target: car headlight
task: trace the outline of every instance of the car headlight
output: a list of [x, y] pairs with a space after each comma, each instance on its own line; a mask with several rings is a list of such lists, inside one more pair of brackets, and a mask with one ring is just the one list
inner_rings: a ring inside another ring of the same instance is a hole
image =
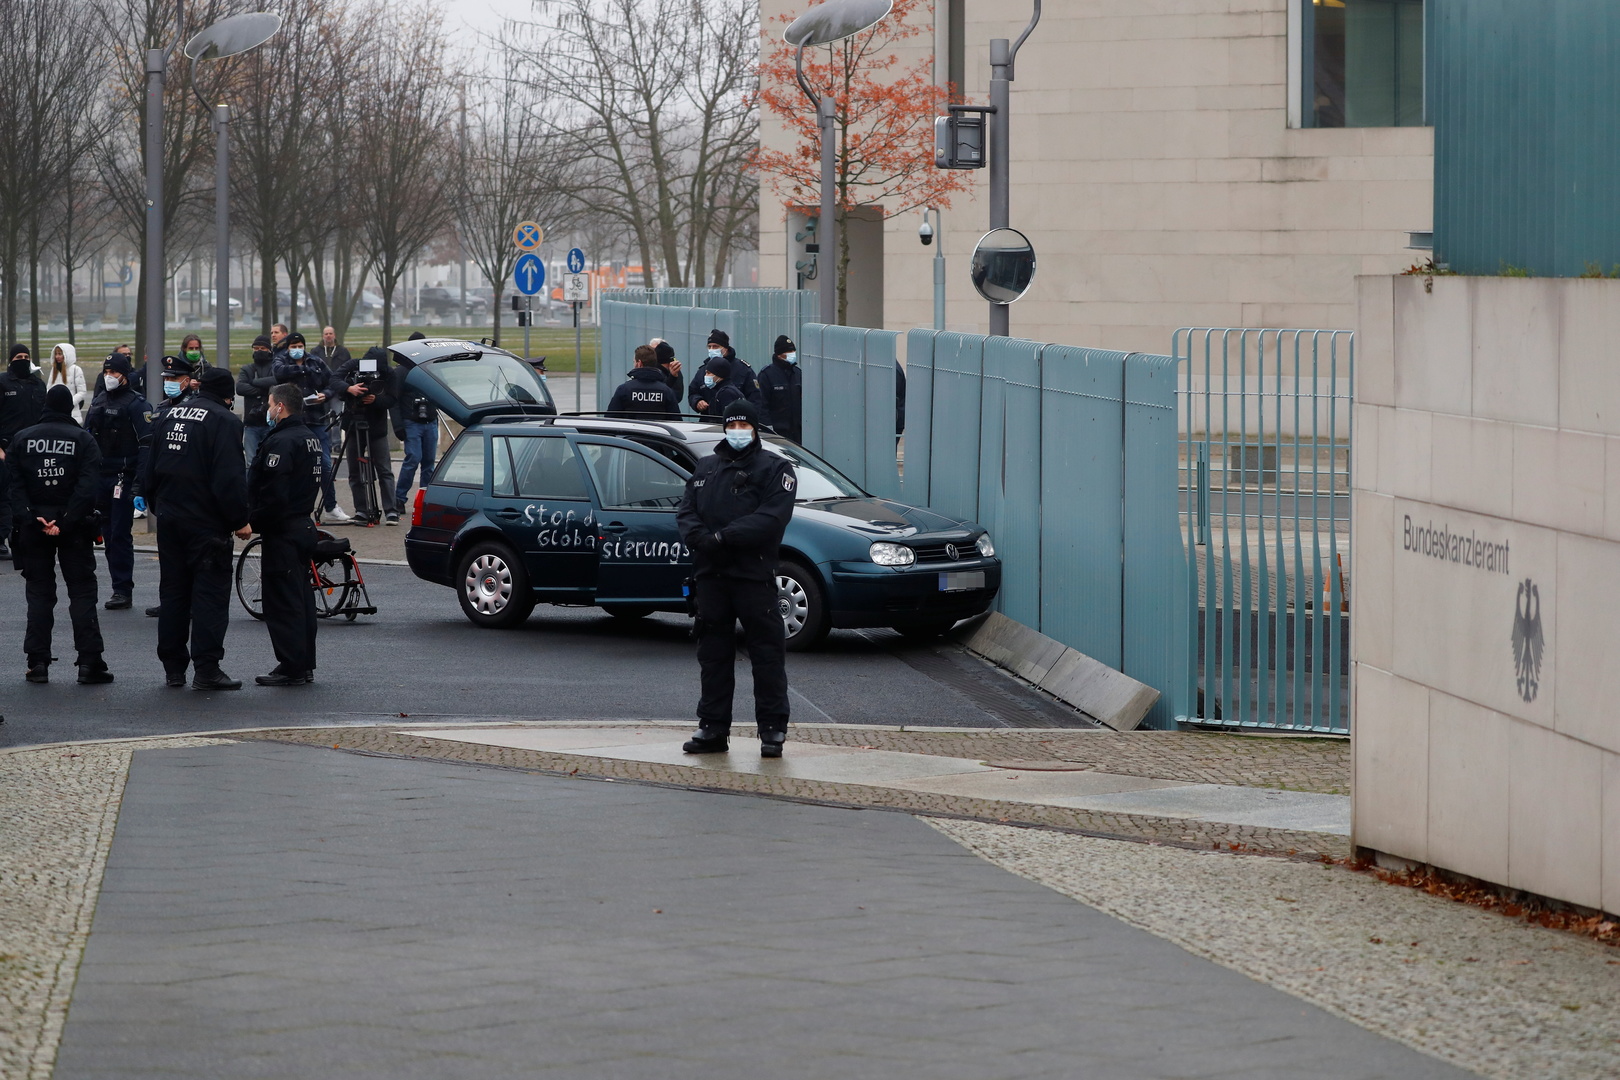
[[869, 554], [872, 561], [878, 565], [896, 567], [912, 565], [917, 559], [914, 549], [904, 545], [885, 542], [876, 542], [870, 545]]
[[995, 549], [990, 536], [987, 532], [981, 534], [977, 539], [975, 543], [976, 548], [980, 555], [984, 557], [993, 557], [995, 554]]

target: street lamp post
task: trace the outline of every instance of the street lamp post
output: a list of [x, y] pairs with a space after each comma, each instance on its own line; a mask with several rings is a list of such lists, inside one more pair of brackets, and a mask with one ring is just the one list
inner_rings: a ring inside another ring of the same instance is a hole
[[165, 303], [164, 292], [164, 254], [162, 188], [163, 144], [163, 100], [168, 54], [166, 49], [151, 49], [146, 52], [146, 87], [144, 145], [146, 168], [146, 240], [142, 263], [142, 270], [146, 307], [146, 333], [143, 345], [146, 367], [146, 391], [149, 401], [156, 402], [161, 399], [161, 359], [163, 348]]
[[[1009, 45], [1008, 39], [992, 39], [989, 46], [991, 77], [989, 88], [990, 106], [993, 116], [990, 126], [989, 153], [990, 231], [1010, 227], [1010, 84], [1015, 78], [1014, 66], [1018, 50], [1036, 27], [1041, 15], [1041, 0], [1034, 0], [1034, 8], [1031, 20], [1015, 43]], [[1010, 336], [1010, 313], [1008, 304], [991, 303], [989, 307], [989, 336]]]
[[[945, 330], [946, 284], [946, 266], [943, 248], [943, 233], [941, 211], [935, 207], [926, 207], [923, 212], [923, 224], [919, 230], [919, 238], [924, 245], [936, 244], [933, 262], [934, 304], [934, 330]], [[931, 212], [934, 220], [931, 225], [927, 219]]]
[[838, 231], [836, 220], [836, 102], [828, 95], [816, 95], [802, 73], [805, 47], [827, 44], [850, 37], [869, 28], [887, 16], [892, 7], [892, 0], [826, 0], [795, 19], [784, 32], [784, 40], [796, 47], [796, 77], [801, 89], [816, 111], [820, 146], [821, 186], [820, 196], [821, 208], [817, 233], [820, 321], [827, 326], [838, 323], [837, 299], [838, 277], [836, 262]]

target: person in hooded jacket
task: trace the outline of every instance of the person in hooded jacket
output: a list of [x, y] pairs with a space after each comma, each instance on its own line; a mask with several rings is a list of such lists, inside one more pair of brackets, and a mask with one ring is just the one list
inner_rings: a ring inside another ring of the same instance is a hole
[[[170, 687], [184, 687], [188, 663], [193, 669], [192, 688], [200, 690], [236, 690], [243, 685], [221, 670], [229, 611], [233, 557], [232, 533], [245, 540], [249, 535], [242, 422], [231, 410], [235, 381], [226, 370], [215, 368], [203, 373], [198, 393], [166, 408], [155, 419], [151, 448], [141, 483], [157, 515], [157, 541], [160, 573], [157, 652]], [[174, 363], [185, 363], [177, 358], [165, 357], [165, 373]]]
[[44, 374], [47, 388], [63, 385], [71, 392], [73, 401], [72, 415], [76, 423], [83, 423], [85, 412], [92, 400], [84, 373], [77, 363], [76, 348], [73, 344], [64, 342], [53, 347], [51, 364]]
[[763, 407], [763, 400], [757, 376], [752, 367], [738, 357], [730, 343], [729, 334], [717, 328], [712, 330], [708, 338], [707, 357], [695, 373], [688, 387], [688, 400], [694, 409], [702, 413], [697, 404], [704, 385], [704, 377], [711, 361], [724, 359], [729, 367], [725, 377], [738, 392], [758, 409]]
[[774, 341], [773, 362], [761, 372], [759, 378], [765, 402], [763, 416], [765, 422], [773, 431], [797, 443], [802, 442], [802, 373], [798, 365], [797, 348], [793, 341], [785, 335], [781, 335]]
[[635, 349], [635, 368], [629, 372], [627, 380], [616, 389], [610, 401], [606, 414], [609, 418], [630, 419], [659, 419], [675, 421], [680, 419], [678, 391], [671, 389], [667, 381], [666, 374], [659, 366], [655, 347], [642, 345]]
[[735, 678], [735, 625], [740, 621], [752, 665], [757, 728], [763, 757], [780, 757], [789, 720], [788, 686], [785, 665], [785, 632], [776, 577], [782, 539], [794, 508], [797, 477], [791, 462], [761, 446], [759, 412], [749, 403], [739, 398], [714, 415], [724, 423], [724, 440], [695, 467], [676, 515], [683, 544], [691, 550], [702, 693], [697, 709], [699, 729], [682, 749], [693, 754], [726, 752], [731, 724]]
[[59, 562], [69, 601], [80, 683], [99, 684], [114, 681], [103, 659], [104, 646], [96, 610], [97, 591], [94, 545], [97, 530], [95, 504], [101, 457], [94, 439], [72, 419], [72, 392], [64, 386], [51, 387], [38, 422], [15, 433], [8, 454], [15, 477], [13, 504], [19, 523], [16, 537], [18, 563], [26, 582], [27, 623], [23, 645], [27, 664], [27, 682], [48, 683], [56, 602], [56, 567]]
[[312, 514], [320, 489], [322, 470], [319, 440], [302, 421], [302, 397], [294, 387], [284, 384], [270, 390], [265, 419], [270, 432], [262, 442], [250, 468], [248, 488], [250, 526], [262, 536], [262, 590], [264, 617], [278, 663], [268, 674], [255, 677], [258, 685], [281, 687], [302, 685], [314, 681], [317, 620], [314, 594], [309, 582], [309, 565], [317, 540]]
[[389, 411], [394, 402], [394, 381], [386, 347], [374, 346], [357, 359], [351, 359], [334, 372], [334, 384], [344, 399], [342, 422], [345, 455], [356, 521], [372, 525], [384, 522], [390, 526], [398, 526], [399, 514], [395, 501], [396, 489], [389, 442], [391, 427]]
[[100, 471], [97, 507], [100, 516], [112, 595], [104, 606], [110, 611], [132, 607], [134, 558], [133, 517], [136, 507], [146, 508], [139, 485], [149, 451], [153, 410], [149, 403], [132, 389], [132, 369], [128, 357], [115, 353], [107, 358], [102, 377], [106, 389], [90, 407], [85, 426], [100, 450]]
[[13, 344], [9, 350], [7, 370], [0, 374], [0, 558], [7, 558], [12, 554], [8, 547], [14, 524], [9, 469], [6, 460], [9, 441], [17, 432], [38, 422], [44, 407], [47, 388], [37, 373], [28, 348], [20, 344]]

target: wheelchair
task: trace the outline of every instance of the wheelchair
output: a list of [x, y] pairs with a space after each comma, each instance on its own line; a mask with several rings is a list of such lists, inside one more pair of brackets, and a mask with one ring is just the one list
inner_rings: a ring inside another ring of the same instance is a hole
[[[378, 610], [370, 601], [364, 578], [349, 541], [324, 530], [316, 529], [316, 549], [309, 563], [310, 586], [315, 592], [317, 617], [323, 619], [341, 617], [353, 622], [361, 615], [375, 614]], [[261, 580], [262, 562], [258, 552], [263, 539], [255, 535], [238, 555], [235, 570], [235, 589], [241, 605], [256, 620], [264, 620]]]

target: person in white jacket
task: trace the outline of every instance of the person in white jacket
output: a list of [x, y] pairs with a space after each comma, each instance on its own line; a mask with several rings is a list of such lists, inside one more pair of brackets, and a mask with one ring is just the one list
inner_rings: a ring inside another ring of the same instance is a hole
[[52, 359], [47, 370], [41, 373], [47, 384], [47, 390], [57, 385], [65, 385], [72, 395], [72, 415], [75, 422], [82, 424], [86, 410], [91, 403], [87, 381], [76, 360], [76, 347], [69, 343], [60, 343], [53, 348]]

